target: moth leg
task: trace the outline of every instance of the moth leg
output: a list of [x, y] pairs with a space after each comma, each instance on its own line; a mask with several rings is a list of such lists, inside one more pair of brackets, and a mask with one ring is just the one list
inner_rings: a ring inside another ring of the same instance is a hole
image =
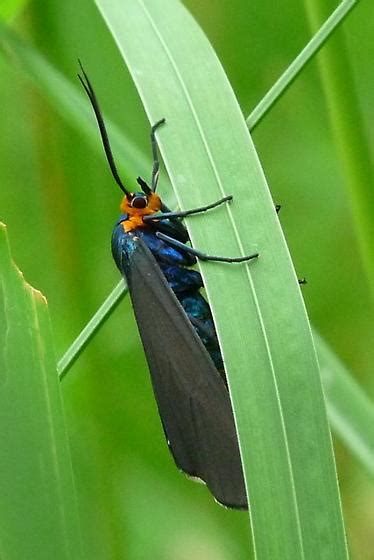
[[182, 218], [193, 214], [202, 213], [208, 210], [216, 207], [224, 203], [232, 200], [232, 195], [224, 197], [213, 203], [194, 209], [184, 211], [176, 212], [166, 212], [161, 214], [157, 214], [147, 215], [143, 217], [143, 222], [157, 222], [163, 220], [174, 218]]
[[230, 258], [232, 257], [224, 257], [208, 255], [177, 240], [166, 235], [159, 231], [154, 234], [160, 239], [161, 239], [169, 244], [178, 248], [194, 256], [203, 261], [214, 261], [232, 263], [238, 263], [250, 260], [258, 257], [260, 255], [257, 253], [242, 257]]

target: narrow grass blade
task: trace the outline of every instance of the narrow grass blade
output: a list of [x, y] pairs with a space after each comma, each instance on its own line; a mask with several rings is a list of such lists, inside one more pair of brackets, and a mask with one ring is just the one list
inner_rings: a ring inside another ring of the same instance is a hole
[[286, 70], [261, 100], [246, 120], [249, 130], [253, 130], [272, 107], [277, 102], [300, 73], [317, 53], [350, 12], [357, 4], [359, 0], [343, 0], [327, 20], [323, 24], [305, 47], [286, 69]]
[[109, 295], [69, 348], [59, 361], [57, 365], [57, 370], [59, 374], [60, 380], [62, 380], [101, 326], [105, 322], [125, 296], [127, 292], [127, 287], [124, 280], [121, 280]]
[[[357, 96], [353, 73], [347, 51], [343, 33], [338, 33], [319, 55], [318, 60], [322, 83], [324, 89], [329, 119], [337, 151], [350, 200], [356, 233], [366, 273], [368, 286], [371, 290], [371, 296], [374, 297], [374, 225], [373, 192], [374, 177], [370, 150]], [[316, 28], [323, 17], [327, 5], [321, 0], [305, 0], [305, 6], [312, 30]]]
[[67, 436], [65, 426], [46, 302], [42, 295], [27, 284], [11, 260], [4, 224], [0, 224], [0, 336], [1, 340], [0, 369], [1, 390], [0, 395], [0, 420], [1, 424], [0, 443], [1, 452], [0, 471], [1, 502], [0, 515], [0, 554], [1, 558], [18, 559], [36, 558], [40, 560], [74, 560], [82, 558], [78, 512]]
[[282, 557], [296, 559], [344, 559], [347, 554], [334, 464], [317, 363], [310, 331], [296, 278], [267, 186], [243, 118], [220, 64], [204, 36], [184, 8], [177, 1], [97, 0], [98, 5], [132, 74], [151, 123], [165, 116], [167, 124], [158, 134], [161, 150], [181, 208], [201, 206], [228, 194], [234, 194], [233, 204], [187, 220], [193, 245], [209, 253], [235, 256], [260, 250], [259, 260], [248, 265], [235, 266], [206, 263], [201, 265], [208, 294], [211, 301], [227, 368], [251, 504], [252, 534], [257, 558], [268, 559]]
[[314, 333], [317, 348], [330, 423], [334, 431], [345, 445], [351, 450], [353, 454], [365, 467], [370, 475], [374, 476], [374, 404], [349, 374], [345, 367], [320, 336]]

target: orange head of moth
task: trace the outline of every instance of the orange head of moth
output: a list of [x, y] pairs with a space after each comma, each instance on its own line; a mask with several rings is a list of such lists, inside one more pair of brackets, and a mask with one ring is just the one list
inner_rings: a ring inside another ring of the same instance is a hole
[[143, 221], [144, 216], [153, 214], [160, 211], [161, 207], [161, 201], [159, 196], [153, 192], [146, 194], [143, 192], [127, 193], [122, 200], [120, 208], [122, 213], [128, 215], [128, 219], [122, 222], [124, 228], [126, 232], [130, 231], [139, 227], [145, 227], [146, 225]]

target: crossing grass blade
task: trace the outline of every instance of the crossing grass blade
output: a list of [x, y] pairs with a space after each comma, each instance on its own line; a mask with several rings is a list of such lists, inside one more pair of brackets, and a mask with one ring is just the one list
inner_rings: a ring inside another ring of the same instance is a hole
[[73, 560], [82, 558], [78, 514], [70, 456], [57, 375], [47, 307], [44, 297], [25, 282], [22, 275], [12, 262], [8, 245], [5, 226], [0, 223], [0, 336], [1, 342], [0, 365], [1, 390], [0, 394], [1, 448], [0, 475], [0, 493], [1, 497], [0, 526], [1, 557], [10, 559], [35, 558], [39, 560]]
[[234, 203], [203, 215], [187, 219], [193, 245], [211, 254], [236, 256], [260, 251], [258, 262], [236, 266], [213, 263], [200, 264], [212, 306], [227, 369], [250, 500], [253, 543], [256, 557], [261, 559], [288, 558], [314, 559], [319, 557], [336, 560], [346, 558], [347, 553], [335, 469], [318, 368], [311, 334], [297, 281], [261, 167], [236, 100], [219, 63], [207, 40], [182, 5], [173, 0], [146, 3], [139, 0], [97, 0], [97, 4], [130, 70], [151, 123], [165, 116], [167, 124], [158, 134], [161, 151], [181, 209], [206, 204], [228, 194], [234, 194]]
[[352, 10], [357, 4], [359, 0], [343, 0], [328, 18], [321, 26], [301, 52], [291, 63], [275, 83], [257, 105], [246, 120], [249, 130], [252, 131], [261, 121], [267, 113], [273, 106], [280, 99], [297, 77], [301, 71], [305, 69], [308, 64], [318, 52], [325, 43], [342, 23]]
[[314, 332], [321, 372], [330, 424], [334, 432], [366, 469], [370, 475], [374, 477], [374, 404], [349, 374], [345, 366], [331, 350], [326, 343], [318, 334]]

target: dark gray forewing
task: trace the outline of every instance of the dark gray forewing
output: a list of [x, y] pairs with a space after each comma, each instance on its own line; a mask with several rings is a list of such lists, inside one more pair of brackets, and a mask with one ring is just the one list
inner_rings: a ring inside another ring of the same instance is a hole
[[239, 451], [229, 395], [227, 390], [211, 359], [165, 279], [150, 251], [139, 238], [131, 238], [136, 243], [132, 247], [126, 272], [134, 310], [148, 362], [159, 411], [169, 444], [177, 466], [186, 473], [201, 478], [207, 485], [218, 502], [230, 507], [245, 508], [247, 503]]

